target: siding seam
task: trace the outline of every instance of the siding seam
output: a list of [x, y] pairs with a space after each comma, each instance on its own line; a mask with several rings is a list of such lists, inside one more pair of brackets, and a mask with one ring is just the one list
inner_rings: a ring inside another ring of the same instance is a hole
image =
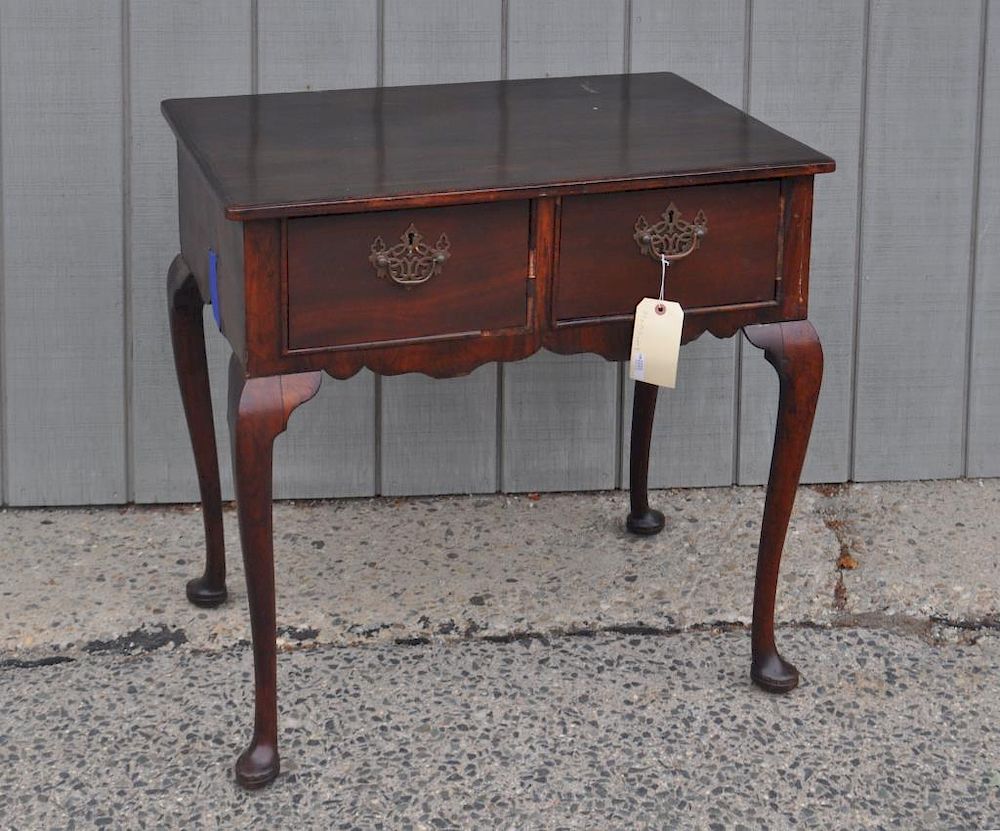
[[250, 0], [250, 61], [251, 93], [256, 95], [259, 91], [259, 7], [258, 0]]
[[623, 72], [630, 75], [632, 71], [632, 28], [633, 0], [624, 0], [624, 26], [623, 41], [624, 45], [623, 66]]
[[615, 433], [616, 437], [615, 450], [613, 488], [618, 489], [625, 489], [623, 455], [625, 451], [625, 437], [626, 421], [624, 415], [626, 388], [626, 364], [618, 361], [617, 368], [617, 405], [615, 409]]
[[507, 80], [509, 73], [509, 0], [501, 0], [500, 7], [500, 79]]
[[858, 399], [858, 379], [860, 360], [863, 257], [865, 170], [868, 110], [869, 68], [871, 45], [872, 0], [866, 0], [863, 42], [858, 156], [856, 248], [854, 285], [854, 313], [852, 343], [852, 359], [850, 371], [851, 405], [849, 418], [848, 481], [855, 481], [856, 472], [857, 411]]
[[[731, 485], [739, 484], [742, 480], [741, 461], [741, 409], [743, 354], [743, 338], [738, 334], [734, 339], [734, 382], [732, 448], [732, 466], [730, 480]], [[751, 95], [753, 16], [753, 0], [746, 0], [745, 9], [744, 60], [742, 100], [742, 107], [745, 112], [749, 112]]]
[[376, 86], [380, 87], [384, 85], [385, 57], [385, 0], [376, 0]]
[[[614, 473], [613, 486], [617, 489], [624, 489], [624, 462], [623, 458], [626, 440], [625, 435], [626, 423], [624, 412], [627, 381], [625, 363], [618, 361], [617, 386], [617, 405], [615, 409], [615, 436]], [[623, 7], [624, 11], [623, 30], [623, 72], [631, 75], [632, 67], [632, 28], [633, 0], [624, 0]]]
[[496, 367], [495, 436], [495, 492], [502, 492], [504, 471], [503, 458], [503, 450], [504, 416], [503, 412], [504, 406], [504, 366], [503, 362], [498, 362]]
[[[382, 466], [382, 432], [383, 428], [382, 407], [382, 376], [373, 372], [373, 399], [374, 413], [372, 486], [374, 495], [379, 496], [382, 492], [383, 483]], [[376, 0], [376, 86], [383, 87], [385, 79], [385, 0]]]
[[[0, 505], [7, 505], [9, 492], [8, 481], [7, 401], [6, 366], [7, 351], [6, 346], [5, 285], [4, 208], [3, 168], [3, 123], [2, 90], [3, 72], [2, 51], [0, 51]], [[2, 30], [2, 6], [0, 6], [0, 33]]]
[[133, 349], [134, 324], [132, 294], [133, 276], [131, 264], [132, 230], [131, 145], [132, 136], [131, 123], [131, 76], [130, 57], [131, 35], [131, 0], [121, 0], [121, 47], [122, 189], [122, 252], [123, 330], [123, 399], [125, 503], [130, 503], [135, 501], [135, 460], [136, 454], [133, 397], [135, 391]]
[[[505, 363], [498, 362], [496, 368], [496, 406], [495, 427], [496, 432], [495, 443], [495, 492], [503, 492], [504, 476], [504, 448], [505, 420], [504, 416], [505, 400]], [[507, 80], [509, 75], [509, 0], [501, 0], [500, 9], [500, 80]]]
[[976, 124], [974, 138], [974, 154], [969, 267], [969, 282], [966, 325], [967, 340], [964, 385], [964, 415], [962, 441], [962, 476], [969, 476], [969, 446], [971, 419], [972, 368], [973, 364], [977, 262], [983, 140], [983, 130], [987, 60], [988, 20], [988, 0], [981, 0], [981, 23]]

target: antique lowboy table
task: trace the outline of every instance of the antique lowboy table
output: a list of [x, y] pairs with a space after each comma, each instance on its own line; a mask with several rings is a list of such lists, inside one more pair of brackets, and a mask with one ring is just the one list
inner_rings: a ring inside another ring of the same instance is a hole
[[[180, 249], [168, 275], [168, 301], [175, 362], [201, 489], [207, 544], [206, 572], [186, 587], [191, 602], [213, 607], [227, 598], [220, 488], [201, 310], [208, 302], [233, 351], [229, 376], [229, 428], [254, 651], [256, 716], [252, 742], [236, 763], [236, 778], [246, 787], [262, 786], [278, 775], [275, 616], [272, 526], [272, 445], [294, 409], [316, 394], [323, 373], [345, 379], [364, 367], [385, 375], [418, 371], [435, 377], [460, 376], [487, 362], [520, 360], [543, 348], [562, 353], [592, 352], [618, 362], [629, 358], [635, 304], [659, 291], [662, 256], [670, 263], [666, 296], [685, 307], [683, 340], [743, 332], [775, 368], [780, 380], [779, 413], [760, 542], [753, 607], [751, 679], [766, 690], [792, 690], [799, 676], [774, 648], [773, 617], [779, 562], [821, 382], [823, 350], [806, 314], [813, 175], [834, 170], [833, 160], [768, 127], [674, 74], [658, 73], [173, 100], [161, 107], [178, 140]], [[636, 382], [632, 423], [629, 531], [657, 534], [665, 520], [647, 501], [648, 457], [657, 387]]]

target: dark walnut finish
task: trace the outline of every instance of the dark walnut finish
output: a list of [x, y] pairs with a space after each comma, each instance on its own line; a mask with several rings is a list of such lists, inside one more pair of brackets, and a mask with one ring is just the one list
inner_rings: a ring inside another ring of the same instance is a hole
[[776, 370], [779, 380], [779, 404], [758, 556], [753, 608], [751, 677], [760, 687], [773, 692], [785, 692], [798, 684], [798, 672], [778, 654], [774, 641], [774, 607], [780, 560], [788, 524], [807, 448], [822, 379], [823, 353], [817, 333], [807, 320], [745, 327], [744, 334], [753, 345], [763, 350], [767, 360]]
[[206, 537], [206, 564], [204, 574], [187, 583], [187, 598], [198, 606], [215, 607], [227, 599], [225, 582], [226, 572], [222, 514], [221, 490], [203, 324], [204, 302], [200, 291], [186, 263], [178, 255], [170, 266], [167, 284], [168, 308], [175, 365], [188, 427], [194, 450]]
[[[191, 602], [211, 607], [226, 600], [219, 480], [202, 323], [202, 306], [210, 301], [233, 350], [229, 382], [229, 425], [254, 648], [256, 716], [252, 742], [236, 763], [237, 778], [246, 788], [264, 785], [278, 774], [274, 574], [271, 505], [272, 444], [293, 410], [316, 394], [323, 373], [345, 379], [364, 367], [385, 375], [417, 371], [439, 378], [465, 374], [486, 362], [519, 360], [543, 348], [562, 353], [593, 352], [615, 361], [628, 360], [635, 304], [658, 291], [663, 255], [669, 260], [665, 295], [685, 306], [684, 343], [706, 332], [726, 338], [741, 330], [776, 368], [780, 382], [779, 414], [760, 545], [753, 609], [751, 678], [770, 692], [791, 690], [799, 677], [774, 644], [774, 602], [781, 552], [812, 423], [822, 372], [822, 347], [806, 317], [813, 175], [834, 170], [832, 160], [757, 121], [673, 74], [659, 73], [164, 101], [163, 110], [178, 139], [181, 254], [169, 269], [168, 299], [175, 360], [201, 488], [207, 543], [206, 572], [187, 586]], [[630, 532], [653, 535], [663, 529], [663, 514], [648, 506], [648, 463], [657, 387], [636, 383], [632, 427]]]
[[239, 783], [251, 789], [272, 781], [278, 774], [276, 679], [276, 635], [272, 516], [272, 451], [275, 438], [284, 431], [292, 411], [315, 395], [320, 386], [321, 372], [247, 379], [235, 354], [230, 361], [228, 416], [241, 541], [244, 557], [253, 643], [255, 678], [255, 721], [252, 742], [236, 762], [236, 773]]

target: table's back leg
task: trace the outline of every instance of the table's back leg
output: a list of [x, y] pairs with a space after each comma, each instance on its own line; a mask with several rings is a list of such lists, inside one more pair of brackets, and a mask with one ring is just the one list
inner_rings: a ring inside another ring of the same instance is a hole
[[188, 582], [186, 592], [190, 601], [198, 606], [213, 607], [225, 602], [227, 595], [225, 581], [226, 571], [219, 471], [204, 334], [203, 311], [205, 304], [195, 278], [182, 258], [177, 255], [168, 271], [167, 292], [170, 325], [175, 367], [194, 455], [199, 484], [206, 538], [206, 561], [203, 575]]
[[661, 512], [650, 508], [648, 501], [648, 473], [650, 449], [658, 386], [636, 381], [634, 390], [630, 453], [630, 491], [631, 509], [626, 521], [627, 530], [639, 535], [650, 535], [659, 533], [664, 527], [664, 517]]
[[819, 338], [810, 322], [804, 320], [745, 327], [744, 334], [753, 345], [763, 350], [767, 361], [773, 365], [779, 378], [780, 389], [777, 422], [760, 539], [753, 606], [751, 678], [759, 686], [771, 692], [784, 692], [795, 688], [799, 679], [797, 670], [780, 656], [774, 642], [774, 620], [775, 596], [782, 550], [810, 435], [822, 379], [823, 353]]
[[277, 743], [276, 630], [272, 518], [272, 455], [274, 439], [286, 429], [288, 418], [294, 409], [314, 396], [320, 387], [321, 372], [313, 372], [294, 375], [245, 379], [242, 367], [234, 356], [229, 365], [229, 422], [240, 533], [246, 577], [254, 656], [255, 692], [255, 719], [253, 737], [249, 746], [236, 761], [237, 781], [246, 788], [261, 787], [274, 779], [280, 770]]

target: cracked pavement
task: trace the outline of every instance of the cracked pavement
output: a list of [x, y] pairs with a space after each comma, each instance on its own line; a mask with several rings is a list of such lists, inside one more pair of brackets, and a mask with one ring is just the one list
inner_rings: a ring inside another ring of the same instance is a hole
[[230, 600], [216, 611], [188, 606], [182, 586], [200, 568], [201, 515], [193, 506], [17, 510], [0, 512], [0, 702], [0, 828], [210, 827], [335, 828], [1000, 828], [1000, 698], [1000, 479], [801, 487], [787, 540], [778, 599], [779, 645], [803, 673], [801, 688], [784, 697], [767, 696], [749, 685], [747, 628], [763, 488], [658, 491], [651, 501], [668, 516], [662, 535], [635, 539], [623, 530], [627, 492], [286, 502], [274, 506], [283, 776], [263, 793], [243, 794], [232, 782], [230, 767], [251, 725], [249, 628], [233, 509], [226, 508]]

